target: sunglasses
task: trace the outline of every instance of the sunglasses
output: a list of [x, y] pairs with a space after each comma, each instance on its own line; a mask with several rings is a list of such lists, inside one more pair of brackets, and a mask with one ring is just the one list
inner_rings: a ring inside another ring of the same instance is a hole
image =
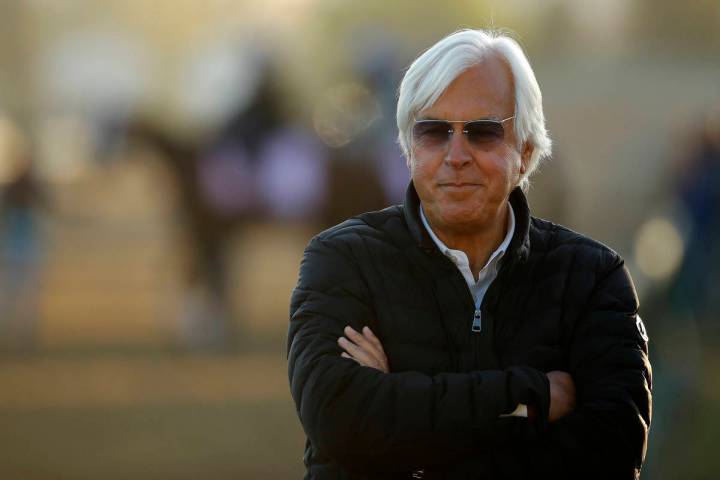
[[502, 120], [482, 119], [468, 121], [428, 120], [416, 120], [413, 126], [412, 134], [414, 143], [426, 148], [435, 149], [446, 147], [455, 130], [452, 124], [463, 123], [462, 133], [466, 135], [467, 139], [471, 146], [481, 148], [493, 147], [504, 140], [505, 132], [504, 123], [516, 117], [514, 115]]

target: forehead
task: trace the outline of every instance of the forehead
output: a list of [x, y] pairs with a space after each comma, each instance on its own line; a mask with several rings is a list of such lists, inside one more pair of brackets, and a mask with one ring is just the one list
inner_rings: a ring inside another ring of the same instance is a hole
[[515, 105], [513, 80], [509, 66], [495, 54], [486, 58], [480, 63], [466, 70], [454, 80], [436, 102], [430, 107], [420, 112], [419, 118], [432, 118], [450, 120], [468, 120], [492, 116], [505, 118], [513, 114]]

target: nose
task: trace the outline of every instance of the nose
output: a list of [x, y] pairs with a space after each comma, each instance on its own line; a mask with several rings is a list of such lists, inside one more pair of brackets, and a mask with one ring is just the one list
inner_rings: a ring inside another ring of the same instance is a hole
[[472, 159], [468, 142], [467, 137], [462, 131], [462, 126], [457, 126], [448, 139], [448, 149], [445, 158], [445, 162], [450, 166], [456, 168], [460, 168], [470, 163], [471, 159]]

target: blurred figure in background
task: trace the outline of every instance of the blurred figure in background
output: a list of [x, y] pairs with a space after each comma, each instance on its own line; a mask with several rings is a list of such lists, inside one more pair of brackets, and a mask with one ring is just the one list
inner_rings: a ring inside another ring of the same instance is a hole
[[230, 253], [237, 236], [249, 222], [270, 219], [289, 221], [315, 221], [326, 199], [326, 151], [315, 137], [305, 129], [290, 122], [281, 107], [285, 103], [277, 81], [278, 77], [269, 60], [265, 59], [260, 65], [259, 80], [249, 102], [241, 102], [216, 134], [195, 144], [145, 121], [137, 121], [128, 128], [129, 136], [134, 142], [156, 150], [166, 162], [178, 192], [181, 223], [187, 245], [186, 292], [178, 321], [180, 344], [191, 349], [213, 349], [231, 347], [239, 338], [230, 300]]
[[[650, 466], [649, 472], [652, 478], [668, 478], [658, 465], [674, 465], [673, 455], [665, 455], [676, 452], [678, 446], [672, 439], [681, 437], [692, 424], [708, 422], [707, 412], [702, 412], [708, 386], [704, 381], [713, 369], [708, 362], [717, 343], [720, 324], [717, 317], [720, 307], [717, 293], [720, 289], [720, 110], [706, 112], [702, 122], [690, 131], [689, 147], [676, 161], [668, 185], [662, 190], [669, 192], [672, 207], [667, 216], [674, 231], [656, 233], [655, 238], [677, 232], [678, 238], [682, 238], [679, 264], [676, 271], [666, 279], [655, 279], [645, 305], [647, 316], [654, 319], [655, 347], [652, 351], [652, 358], [655, 369], [655, 390], [656, 396], [654, 434], [657, 442], [652, 443], [649, 455], [657, 459]], [[657, 243], [670, 242], [669, 238], [656, 238]]]
[[315, 127], [319, 136], [330, 148], [328, 199], [332, 198], [333, 202], [326, 202], [321, 221], [326, 228], [361, 212], [380, 209], [389, 204], [401, 203], [408, 178], [408, 173], [402, 159], [402, 154], [394, 136], [395, 94], [399, 70], [398, 63], [392, 53], [392, 40], [373, 31], [374, 38], [379, 37], [387, 41], [367, 43], [357, 42], [364, 49], [356, 54], [358, 59], [354, 67], [356, 80], [330, 88], [315, 112]]
[[162, 128], [143, 121], [138, 121], [130, 125], [128, 132], [131, 142], [156, 152], [169, 170], [177, 195], [177, 208], [182, 241], [185, 245], [184, 276], [183, 283], [186, 289], [183, 293], [183, 303], [180, 307], [178, 319], [178, 340], [182, 346], [192, 349], [212, 349], [226, 346], [232, 339], [230, 314], [226, 296], [226, 280], [223, 259], [227, 239], [235, 226], [227, 219], [218, 216], [206, 199], [199, 179], [199, 146], [183, 140]]
[[31, 149], [26, 136], [11, 120], [0, 117], [0, 347], [12, 349], [24, 349], [32, 347], [35, 341], [39, 319], [38, 300], [40, 269], [42, 254], [39, 228], [38, 211], [46, 202], [34, 172]]
[[716, 317], [720, 307], [720, 227], [720, 107], [706, 113], [705, 120], [698, 131], [694, 146], [681, 162], [676, 189], [678, 200], [690, 222], [690, 229], [687, 236], [687, 245], [683, 263], [671, 286], [669, 299], [675, 313], [688, 312], [695, 318], [700, 326], [717, 334], [720, 327], [720, 320]]

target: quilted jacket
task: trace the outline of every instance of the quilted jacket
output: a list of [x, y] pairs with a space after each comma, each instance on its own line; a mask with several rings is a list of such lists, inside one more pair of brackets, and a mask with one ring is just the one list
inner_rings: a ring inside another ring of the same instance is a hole
[[[419, 219], [419, 199], [411, 182], [404, 204], [357, 216], [314, 237], [305, 250], [296, 287], [291, 296], [288, 357], [291, 391], [307, 440], [305, 453], [306, 479], [465, 478], [481, 479], [560, 478], [637, 479], [644, 458], [651, 415], [651, 375], [645, 330], [638, 313], [638, 298], [623, 260], [608, 247], [561, 226], [531, 216], [525, 196], [518, 187], [509, 199], [516, 217], [516, 230], [500, 269], [477, 312], [466, 282], [454, 264], [438, 250]], [[367, 324], [381, 340], [390, 363], [389, 375], [342, 357], [337, 341], [347, 324], [358, 330]], [[559, 421], [548, 423], [549, 385], [545, 372], [556, 370], [570, 372], [576, 385], [577, 405], [573, 412]], [[538, 412], [537, 418], [504, 417], [522, 402]], [[481, 318], [479, 332], [471, 327], [477, 314]]]

